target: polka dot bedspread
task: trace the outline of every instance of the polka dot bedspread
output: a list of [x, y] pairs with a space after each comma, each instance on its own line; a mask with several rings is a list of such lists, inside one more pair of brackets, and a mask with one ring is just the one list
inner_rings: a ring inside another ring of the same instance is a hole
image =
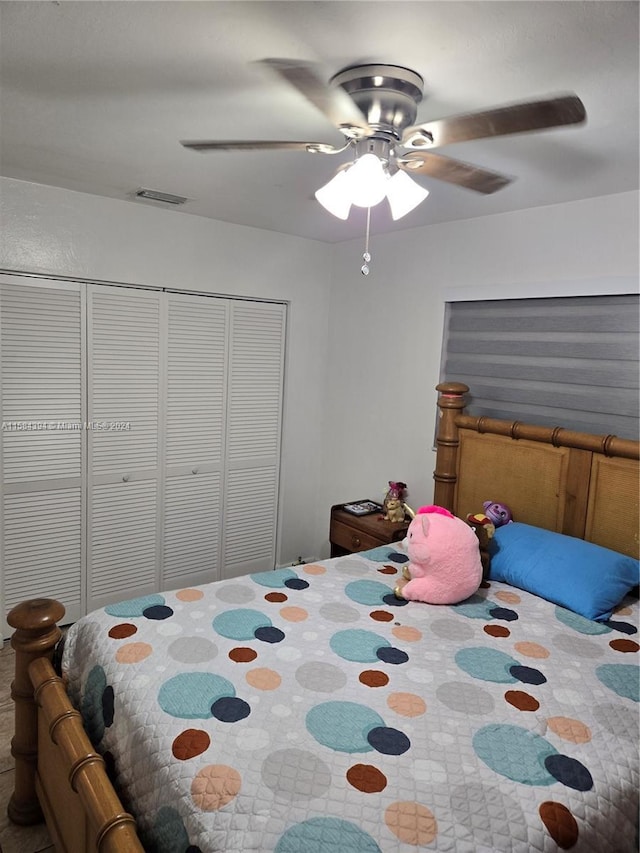
[[407, 853], [421, 849], [475, 853], [573, 850], [623, 853], [637, 851], [638, 773], [638, 603], [625, 600], [608, 624], [593, 622], [508, 585], [492, 581], [459, 606], [434, 606], [397, 600], [392, 592], [406, 555], [392, 546], [385, 549], [145, 597], [111, 605], [82, 619], [69, 630], [62, 664], [70, 691], [95, 746], [103, 753], [126, 807], [135, 814], [145, 849], [162, 853], [379, 853]]

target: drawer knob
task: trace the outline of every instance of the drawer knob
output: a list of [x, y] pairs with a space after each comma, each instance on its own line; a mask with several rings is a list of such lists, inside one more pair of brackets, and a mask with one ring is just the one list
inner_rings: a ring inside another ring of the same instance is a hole
[[361, 544], [361, 540], [357, 537], [356, 536], [352, 536], [351, 542], [352, 542], [353, 547], [359, 547]]
[[192, 472], [195, 476], [198, 472], [198, 468], [196, 467], [192, 469]]
[[130, 478], [129, 475], [124, 475], [122, 478], [123, 482], [128, 482]]

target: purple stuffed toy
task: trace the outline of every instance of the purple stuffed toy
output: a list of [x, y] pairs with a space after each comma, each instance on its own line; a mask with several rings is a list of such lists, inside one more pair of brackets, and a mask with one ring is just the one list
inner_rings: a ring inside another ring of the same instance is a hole
[[512, 522], [512, 514], [509, 508], [504, 503], [489, 501], [484, 501], [483, 506], [486, 515], [496, 528]]
[[465, 600], [480, 587], [483, 572], [478, 539], [473, 529], [461, 519], [440, 506], [428, 506], [420, 508], [408, 529], [407, 544], [409, 562], [403, 574], [409, 583], [395, 587], [396, 597], [434, 604], [453, 604]]

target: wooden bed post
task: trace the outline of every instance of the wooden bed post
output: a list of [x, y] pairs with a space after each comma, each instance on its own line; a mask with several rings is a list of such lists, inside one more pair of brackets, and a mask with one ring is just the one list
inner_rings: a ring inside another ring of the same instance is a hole
[[454, 496], [457, 479], [457, 458], [459, 442], [458, 431], [456, 420], [457, 415], [461, 413], [465, 406], [464, 395], [469, 391], [469, 387], [463, 383], [449, 382], [437, 384], [436, 389], [439, 393], [438, 401], [439, 413], [436, 441], [436, 468], [433, 475], [435, 483], [434, 492], [434, 503], [454, 512]]
[[15, 760], [15, 788], [7, 809], [9, 818], [16, 824], [29, 825], [43, 821], [43, 815], [36, 792], [35, 783], [37, 765], [38, 733], [37, 708], [28, 669], [34, 659], [45, 656], [52, 659], [55, 646], [62, 635], [57, 623], [64, 617], [65, 609], [61, 603], [52, 599], [39, 598], [26, 601], [13, 608], [6, 617], [9, 625], [16, 629], [10, 642], [16, 653], [15, 678], [11, 686], [11, 695], [15, 705], [15, 733], [11, 745], [11, 752]]

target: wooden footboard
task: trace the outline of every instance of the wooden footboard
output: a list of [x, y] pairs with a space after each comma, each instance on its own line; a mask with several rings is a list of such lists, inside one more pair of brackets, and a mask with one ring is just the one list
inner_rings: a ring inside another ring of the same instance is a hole
[[20, 604], [8, 614], [8, 623], [16, 629], [11, 641], [16, 653], [15, 679], [12, 685], [12, 697], [15, 703], [15, 735], [12, 741], [12, 754], [15, 760], [15, 790], [8, 807], [9, 818], [17, 824], [28, 825], [45, 819], [57, 850], [64, 853], [141, 853], [144, 849], [138, 838], [133, 817], [125, 811], [108, 778], [102, 757], [94, 751], [84, 730], [80, 714], [70, 703], [61, 678], [56, 675], [51, 662], [55, 646], [62, 635], [57, 624], [66, 612], [59, 602], [49, 599], [35, 599]]

